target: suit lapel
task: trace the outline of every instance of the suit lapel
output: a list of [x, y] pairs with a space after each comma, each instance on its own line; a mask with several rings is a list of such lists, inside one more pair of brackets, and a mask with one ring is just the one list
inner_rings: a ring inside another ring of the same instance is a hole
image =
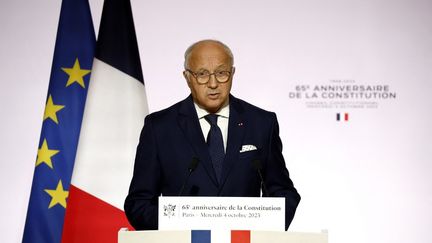
[[245, 126], [247, 125], [244, 120], [243, 113], [243, 108], [236, 98], [230, 95], [230, 109], [229, 120], [228, 133], [226, 153], [223, 165], [221, 179], [221, 183], [220, 190], [221, 190], [231, 170], [238, 158], [245, 131]]
[[179, 125], [183, 132], [193, 149], [201, 164], [205, 169], [212, 181], [216, 186], [219, 186], [216, 177], [211, 160], [207, 145], [203, 136], [196, 111], [194, 107], [193, 101], [191, 96], [190, 96], [182, 102], [179, 109], [178, 121]]

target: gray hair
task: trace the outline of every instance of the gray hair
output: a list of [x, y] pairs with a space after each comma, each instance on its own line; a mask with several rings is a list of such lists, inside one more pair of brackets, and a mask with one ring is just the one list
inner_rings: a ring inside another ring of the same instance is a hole
[[188, 67], [188, 65], [189, 57], [195, 47], [199, 45], [207, 42], [210, 43], [214, 43], [219, 45], [222, 46], [226, 53], [230, 58], [231, 59], [231, 63], [234, 64], [234, 58], [233, 54], [231, 50], [227, 45], [220, 41], [212, 39], [206, 39], [194, 43], [190, 46], [189, 46], [185, 52], [184, 57], [184, 68], [187, 69]]

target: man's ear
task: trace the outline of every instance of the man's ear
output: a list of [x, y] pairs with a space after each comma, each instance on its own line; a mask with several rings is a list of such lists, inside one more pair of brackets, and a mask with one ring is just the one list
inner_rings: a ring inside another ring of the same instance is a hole
[[190, 87], [190, 82], [187, 71], [183, 71], [183, 75], [189, 87]]
[[183, 75], [187, 82], [189, 82], [189, 79], [187, 71], [183, 71]]
[[235, 67], [233, 65], [232, 69], [232, 73], [231, 76], [233, 76], [235, 72]]

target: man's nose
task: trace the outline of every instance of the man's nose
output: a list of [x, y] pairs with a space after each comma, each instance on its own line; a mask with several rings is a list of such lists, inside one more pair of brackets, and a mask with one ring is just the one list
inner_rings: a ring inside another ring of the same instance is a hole
[[216, 88], [218, 85], [218, 81], [217, 81], [214, 73], [212, 74], [211, 74], [209, 78], [209, 82], [207, 84], [208, 87], [212, 88]]

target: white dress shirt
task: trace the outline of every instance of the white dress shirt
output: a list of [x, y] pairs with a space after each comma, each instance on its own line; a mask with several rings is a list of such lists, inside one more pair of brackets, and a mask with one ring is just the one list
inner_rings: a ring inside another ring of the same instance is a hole
[[[226, 152], [227, 140], [228, 132], [229, 110], [229, 105], [228, 105], [224, 107], [221, 110], [215, 114], [219, 115], [218, 116], [217, 123], [222, 133], [223, 141], [224, 145], [224, 149]], [[203, 132], [204, 139], [207, 140], [207, 137], [210, 130], [211, 125], [210, 124], [205, 118], [206, 115], [210, 114], [210, 113], [200, 107], [195, 103], [194, 103], [197, 113], [202, 132]]]

